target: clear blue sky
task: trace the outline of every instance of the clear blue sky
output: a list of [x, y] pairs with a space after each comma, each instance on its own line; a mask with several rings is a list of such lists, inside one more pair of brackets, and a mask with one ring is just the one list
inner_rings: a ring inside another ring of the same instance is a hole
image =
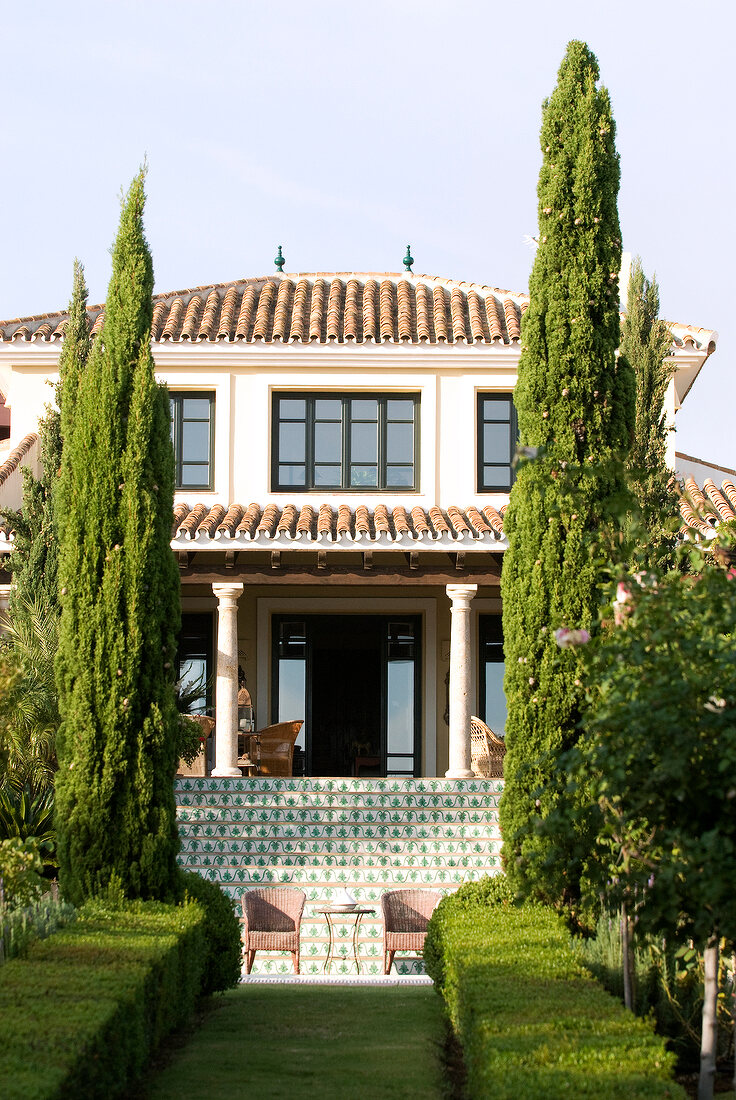
[[625, 250], [641, 255], [647, 274], [657, 273], [664, 317], [717, 330], [721, 340], [678, 416], [678, 449], [735, 468], [736, 330], [733, 287], [735, 146], [733, 125], [736, 22], [732, 0], [625, 0], [613, 5], [565, 0], [496, 3], [489, 0], [279, 0], [167, 0], [4, 4], [0, 89], [3, 108], [3, 163], [0, 177], [3, 235], [0, 269], [0, 318], [62, 309], [69, 299], [74, 255], [84, 262], [92, 302], [104, 300], [121, 193], [146, 155], [149, 163], [147, 225], [159, 291], [269, 273], [278, 243], [283, 245], [287, 271], [396, 270], [410, 241], [417, 271], [524, 291], [533, 257], [523, 237], [535, 235], [541, 101], [551, 92], [568, 39], [583, 38], [596, 54], [613, 103], [623, 175], [619, 204]]

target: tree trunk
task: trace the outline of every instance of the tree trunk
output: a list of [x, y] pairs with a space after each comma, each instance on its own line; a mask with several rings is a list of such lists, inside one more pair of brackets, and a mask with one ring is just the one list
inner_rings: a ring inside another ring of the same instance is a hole
[[736, 1090], [736, 952], [732, 956], [732, 1015], [734, 1027], [733, 1029], [734, 1033], [733, 1037], [734, 1045], [734, 1067], [733, 1082], [734, 1090]]
[[632, 980], [633, 968], [632, 950], [629, 921], [626, 904], [622, 902], [620, 919], [621, 926], [622, 962], [624, 997], [624, 1003], [626, 1008], [633, 1012], [633, 984]]
[[697, 1096], [699, 1100], [713, 1100], [716, 1065], [717, 1026], [718, 970], [719, 942], [717, 934], [712, 934], [707, 943], [704, 954], [705, 973], [704, 980], [704, 998], [702, 1018], [702, 1025], [700, 1071]]

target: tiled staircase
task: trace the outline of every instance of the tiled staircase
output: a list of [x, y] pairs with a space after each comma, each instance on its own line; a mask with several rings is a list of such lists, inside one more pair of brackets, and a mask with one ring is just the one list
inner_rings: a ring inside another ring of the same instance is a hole
[[[188, 778], [176, 780], [176, 792], [182, 845], [181, 866], [216, 881], [237, 898], [249, 886], [274, 884], [297, 885], [308, 895], [301, 926], [301, 973], [321, 974], [326, 959], [328, 940], [326, 921], [315, 909], [329, 904], [337, 891], [346, 887], [363, 907], [375, 909], [375, 916], [367, 915], [360, 926], [359, 952], [363, 974], [382, 974], [382, 932], [379, 897], [385, 890], [406, 887], [433, 887], [445, 891], [500, 869], [500, 841], [498, 805], [503, 784], [501, 780], [388, 779], [244, 779]], [[331, 974], [356, 974], [352, 951], [353, 917], [336, 922], [338, 958], [329, 965]], [[257, 953], [253, 973], [272, 974], [292, 972], [291, 955]], [[422, 972], [422, 961], [396, 956], [394, 971], [406, 974]]]

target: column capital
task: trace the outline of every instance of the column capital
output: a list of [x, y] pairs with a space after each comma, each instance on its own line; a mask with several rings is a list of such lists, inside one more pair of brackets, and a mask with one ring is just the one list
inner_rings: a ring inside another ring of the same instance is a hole
[[469, 603], [477, 594], [478, 584], [446, 584], [446, 594], [453, 602], [466, 601]]
[[238, 599], [243, 593], [245, 584], [236, 582], [230, 582], [228, 583], [212, 583], [212, 589], [213, 593], [219, 600], [226, 599]]

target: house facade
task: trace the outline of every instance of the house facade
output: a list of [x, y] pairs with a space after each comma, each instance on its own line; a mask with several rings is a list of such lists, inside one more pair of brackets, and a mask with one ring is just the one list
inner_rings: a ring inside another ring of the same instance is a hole
[[[258, 729], [278, 721], [304, 719], [295, 758], [295, 775], [350, 776], [361, 766], [372, 776], [468, 778], [470, 770], [470, 715], [478, 715], [501, 736], [505, 720], [500, 579], [504, 549], [503, 517], [512, 481], [517, 429], [513, 401], [526, 296], [442, 278], [405, 274], [279, 274], [155, 297], [152, 343], [157, 375], [170, 389], [177, 484], [171, 545], [179, 563], [183, 620], [181, 656], [182, 675], [214, 685], [200, 700], [215, 716], [213, 776], [238, 776], [238, 689], [248, 688]], [[22, 464], [38, 465], [36, 430], [56, 377], [66, 315], [61, 313], [0, 323], [0, 387], [11, 416], [6, 462], [0, 470], [0, 505], [19, 506]], [[671, 420], [717, 341], [713, 331], [673, 324], [667, 413]], [[101, 330], [104, 308], [89, 309], [93, 333]], [[1, 531], [0, 551], [12, 551], [12, 532]]]

